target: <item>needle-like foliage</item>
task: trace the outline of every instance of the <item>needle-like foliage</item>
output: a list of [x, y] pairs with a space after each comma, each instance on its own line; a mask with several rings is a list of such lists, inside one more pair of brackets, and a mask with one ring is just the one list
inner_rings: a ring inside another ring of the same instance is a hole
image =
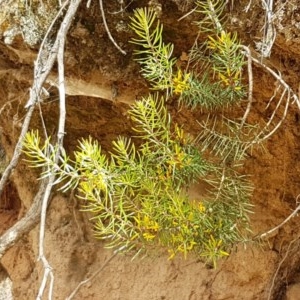
[[199, 21], [196, 22], [201, 32], [205, 32], [210, 34], [221, 33], [223, 29], [223, 25], [226, 19], [225, 17], [224, 10], [226, 3], [226, 1], [222, 0], [197, 0], [196, 2], [195, 0], [197, 8], [196, 12], [200, 14]]
[[[48, 138], [42, 145], [37, 132], [27, 134], [24, 148], [32, 166], [44, 168], [43, 178], [54, 172], [57, 176], [56, 183], [63, 182], [63, 189], [76, 188], [78, 197], [82, 199], [83, 210], [93, 213], [92, 221], [94, 225], [96, 237], [107, 241], [106, 246], [122, 251], [134, 250], [136, 254], [147, 251], [154, 247], [165, 246], [171, 258], [180, 253], [185, 256], [192, 251], [216, 265], [217, 258], [228, 255], [228, 249], [232, 243], [242, 240], [244, 236], [240, 233], [241, 215], [244, 219], [245, 211], [241, 203], [247, 203], [247, 192], [239, 193], [235, 192], [235, 176], [219, 174], [218, 168], [205, 160], [191, 138], [177, 125], [172, 126], [171, 118], [165, 108], [163, 99], [150, 95], [133, 105], [129, 113], [135, 123], [134, 130], [144, 142], [137, 148], [129, 138], [120, 137], [114, 142], [110, 155], [103, 154], [97, 141], [90, 139], [80, 141], [78, 149], [74, 153], [74, 162], [65, 155], [60, 156], [60, 165], [53, 164], [55, 149]], [[189, 199], [187, 192], [190, 184], [199, 180], [206, 181], [210, 187], [208, 193], [199, 199]], [[223, 216], [225, 211], [229, 212], [228, 217]]]
[[162, 37], [163, 25], [157, 20], [155, 11], [150, 9], [140, 8], [135, 11], [134, 17], [131, 18], [130, 26], [139, 38], [132, 39], [132, 42], [142, 48], [134, 52], [140, 56], [137, 59], [142, 67], [141, 71], [143, 76], [152, 84], [153, 89], [162, 90], [167, 90], [171, 87], [173, 70], [176, 59], [172, 58], [173, 49], [173, 45], [169, 43], [165, 44]]
[[189, 55], [192, 68], [201, 70], [197, 72], [193, 71], [190, 77], [190, 87], [181, 94], [180, 101], [184, 104], [193, 107], [199, 106], [208, 109], [213, 109], [230, 105], [240, 102], [245, 95], [245, 88], [242, 83], [242, 73], [245, 62], [245, 58], [239, 41], [237, 35], [226, 31], [223, 26], [225, 1], [219, 0], [196, 1], [197, 7], [196, 12], [200, 14], [199, 18], [200, 22], [196, 22], [201, 32], [207, 39], [199, 43], [196, 41]]
[[[240, 175], [234, 168], [236, 162], [242, 159], [249, 144], [240, 132], [241, 128], [234, 123], [220, 130], [221, 134], [217, 134], [217, 126], [207, 122], [197, 140], [192, 139], [178, 124], [173, 124], [165, 104], [171, 94], [179, 97], [180, 101], [193, 107], [200, 106], [208, 109], [231, 104], [241, 95], [241, 69], [243, 65], [243, 57], [240, 52], [237, 37], [217, 29], [215, 37], [211, 35], [205, 45], [210, 52], [205, 61], [206, 68], [201, 75], [192, 69], [183, 71], [179, 68], [174, 71], [176, 59], [172, 57], [173, 45], [164, 43], [162, 38], [163, 28], [152, 9], [137, 9], [131, 19], [131, 27], [138, 37], [132, 41], [141, 48], [136, 51], [143, 75], [151, 84], [154, 90], [166, 91], [164, 98], [158, 94], [151, 94], [134, 103], [128, 113], [134, 123], [133, 129], [141, 144], [137, 147], [130, 138], [120, 137], [112, 143], [111, 153], [104, 154], [98, 142], [91, 139], [81, 140], [72, 161], [63, 150], [58, 164], [53, 162], [57, 152], [56, 148], [48, 139], [42, 144], [37, 131], [27, 134], [23, 149], [33, 167], [43, 167], [42, 178], [56, 174], [56, 182], [62, 190], [75, 189], [85, 211], [92, 213], [95, 235], [100, 239], [106, 240], [106, 246], [121, 251], [133, 251], [134, 255], [161, 247], [166, 249], [171, 260], [177, 253], [186, 257], [191, 251], [216, 266], [217, 260], [229, 254], [230, 249], [234, 243], [245, 240], [245, 235], [249, 229], [248, 213], [252, 210], [248, 200], [251, 193], [251, 186], [246, 178]], [[211, 15], [212, 26], [222, 26], [219, 19], [222, 5], [211, 6], [212, 1], [207, 1], [208, 9], [203, 12]], [[208, 186], [195, 198], [190, 198], [188, 192], [192, 184], [200, 182]]]
[[221, 121], [216, 118], [207, 117], [209, 118], [205, 122], [200, 123], [202, 130], [198, 137], [198, 141], [203, 145], [202, 151], [206, 151], [207, 149], [216, 156], [221, 158], [223, 162], [228, 161], [239, 163], [246, 158], [247, 154], [247, 150], [251, 150], [256, 142], [257, 134], [258, 130], [258, 126], [247, 124], [243, 125], [243, 130], [241, 130], [240, 123], [230, 120], [223, 118]]

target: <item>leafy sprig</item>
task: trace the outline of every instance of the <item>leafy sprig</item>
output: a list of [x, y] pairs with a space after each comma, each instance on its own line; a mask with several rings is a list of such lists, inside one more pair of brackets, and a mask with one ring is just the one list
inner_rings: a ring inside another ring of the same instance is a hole
[[[221, 176], [216, 172], [216, 168], [204, 159], [192, 140], [178, 125], [172, 126], [171, 118], [164, 106], [161, 97], [149, 95], [148, 97], [136, 102], [130, 110], [130, 115], [135, 123], [134, 129], [144, 142], [137, 148], [129, 138], [120, 137], [113, 142], [112, 153], [108, 156], [102, 153], [100, 145], [90, 138], [80, 141], [78, 148], [74, 153], [74, 162], [65, 155], [60, 156], [60, 164], [54, 165], [48, 149], [55, 149], [48, 138], [42, 145], [37, 132], [26, 134], [25, 151], [32, 165], [52, 169], [41, 176], [48, 176], [54, 171], [57, 176], [56, 184], [64, 181], [63, 188], [77, 188], [78, 196], [83, 202], [83, 209], [92, 213], [96, 237], [107, 241], [106, 246], [121, 251], [135, 251], [136, 255], [159, 246], [164, 246], [171, 258], [180, 253], [186, 256], [192, 251], [215, 264], [218, 257], [228, 255], [228, 248], [231, 243], [242, 239], [237, 222], [236, 214], [229, 215], [221, 221], [219, 210], [223, 211], [225, 205], [228, 212], [241, 209], [240, 201], [226, 199], [223, 194], [227, 194], [226, 189], [220, 189], [216, 183]], [[210, 178], [211, 193], [201, 199], [189, 199], [187, 192], [189, 185], [201, 178], [206, 181]], [[213, 193], [220, 193], [220, 201], [213, 202]], [[212, 248], [214, 242], [217, 246]], [[226, 216], [222, 213], [222, 219]]]
[[[76, 189], [86, 211], [91, 212], [96, 236], [100, 239], [106, 240], [106, 247], [113, 248], [119, 251], [136, 251], [134, 256], [158, 247], [165, 247], [171, 259], [179, 253], [186, 257], [191, 251], [215, 266], [218, 259], [228, 255], [233, 243], [245, 240], [244, 236], [249, 228], [248, 212], [252, 209], [248, 202], [251, 191], [249, 181], [234, 170], [235, 164], [229, 164], [230, 160], [236, 161], [242, 158], [249, 144], [240, 133], [241, 128], [232, 124], [219, 134], [214, 126], [209, 130], [210, 123], [205, 124], [203, 132], [197, 140], [192, 139], [179, 125], [173, 123], [165, 105], [170, 94], [178, 96], [181, 102], [193, 106], [201, 106], [208, 109], [231, 104], [240, 99], [243, 93], [241, 82], [241, 69], [243, 65], [243, 56], [239, 51], [239, 43], [236, 36], [228, 34], [222, 29], [221, 18], [223, 5], [221, 1], [205, 1], [196, 2], [206, 16], [203, 21], [210, 22], [215, 31], [209, 30], [208, 40], [204, 45], [207, 52], [198, 56], [196, 50], [192, 56], [202, 62], [204, 67], [200, 75], [194, 70], [174, 70], [176, 59], [172, 58], [173, 44], [164, 44], [162, 36], [163, 27], [157, 19], [154, 11], [150, 9], [136, 9], [131, 20], [131, 27], [138, 36], [131, 41], [140, 47], [136, 52], [144, 76], [151, 84], [153, 89], [167, 92], [165, 98], [156, 94], [137, 100], [128, 112], [135, 125], [133, 129], [142, 144], [136, 146], [130, 138], [120, 137], [112, 143], [111, 153], [104, 154], [99, 143], [90, 138], [81, 140], [72, 161], [63, 150], [58, 164], [53, 163], [56, 153], [56, 146], [52, 145], [49, 138], [42, 144], [37, 132], [28, 133], [24, 146], [26, 153], [33, 166], [43, 167], [42, 178], [53, 174], [57, 175], [55, 183], [60, 183], [63, 189]], [[188, 191], [191, 184], [200, 181], [207, 186], [197, 198], [190, 198]], [[207, 158], [212, 158], [214, 162], [208, 162]]]
[[150, 9], [142, 8], [135, 10], [134, 15], [131, 19], [130, 26], [138, 37], [132, 39], [132, 42], [142, 48], [139, 50], [135, 50], [135, 54], [140, 56], [136, 60], [142, 65], [141, 73], [152, 85], [153, 89], [160, 90], [170, 90], [172, 83], [173, 68], [176, 62], [175, 58], [172, 58], [173, 50], [174, 46], [171, 43], [165, 44], [162, 37], [163, 25], [157, 20], [155, 11]]

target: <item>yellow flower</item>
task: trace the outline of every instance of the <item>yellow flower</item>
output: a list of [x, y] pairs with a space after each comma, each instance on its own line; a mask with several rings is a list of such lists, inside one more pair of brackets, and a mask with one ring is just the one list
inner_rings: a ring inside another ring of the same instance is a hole
[[143, 216], [143, 218], [142, 219], [139, 213], [138, 216], [134, 218], [137, 224], [137, 227], [141, 230], [145, 230], [157, 232], [159, 229], [159, 224], [155, 221], [150, 220], [149, 216]]
[[221, 250], [219, 252], [221, 256], [229, 256], [229, 253], [225, 251]]
[[206, 209], [202, 202], [199, 202], [198, 206], [198, 210], [203, 213], [204, 213]]
[[148, 229], [151, 230], [155, 231], [156, 233], [159, 229], [159, 226], [157, 222], [151, 222], [151, 225], [148, 226]]
[[219, 73], [219, 77], [222, 82], [227, 86], [229, 86], [230, 85], [229, 78], [221, 73]]
[[172, 249], [168, 249], [168, 251], [169, 255], [168, 260], [172, 260], [174, 258], [176, 254], [174, 250]]
[[208, 48], [214, 50], [221, 52], [221, 50], [225, 48], [229, 48], [233, 46], [234, 42], [234, 37], [231, 37], [231, 33], [227, 33], [224, 31], [222, 31], [220, 36], [217, 37], [217, 39], [212, 38], [214, 37], [208, 36], [209, 41], [208, 42]]
[[150, 241], [154, 239], [155, 237], [156, 236], [148, 232], [144, 232], [146, 233], [143, 233], [143, 236], [145, 240]]
[[234, 90], [238, 91], [242, 89], [242, 88], [240, 85], [240, 71], [235, 71], [237, 72], [233, 73], [229, 70], [227, 70], [227, 74], [225, 75], [221, 73], [218, 74], [220, 79], [226, 86], [230, 86], [234, 88]]
[[186, 73], [183, 75], [181, 70], [179, 69], [176, 75], [173, 79], [173, 90], [175, 94], [182, 94], [185, 90], [189, 89], [190, 85], [188, 81], [190, 76], [190, 73]]
[[194, 220], [194, 213], [192, 212], [190, 212], [188, 216], [188, 220], [191, 222], [195, 221]]
[[182, 244], [178, 246], [178, 251], [181, 252], [186, 253], [187, 251], [191, 251], [193, 249], [194, 245], [198, 244], [196, 242], [192, 240], [191, 242], [187, 242], [186, 244]]

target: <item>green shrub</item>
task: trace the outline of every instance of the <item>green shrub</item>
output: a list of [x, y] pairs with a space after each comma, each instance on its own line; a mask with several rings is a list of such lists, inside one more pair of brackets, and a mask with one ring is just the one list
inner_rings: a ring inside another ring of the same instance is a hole
[[[215, 30], [208, 30], [208, 39], [204, 51], [208, 51], [209, 55], [202, 55], [200, 49], [192, 49], [191, 56], [194, 62], [189, 69], [183, 70], [176, 68], [176, 59], [172, 57], [173, 45], [164, 43], [162, 37], [163, 27], [156, 18], [154, 11], [147, 9], [137, 9], [131, 19], [131, 27], [138, 37], [132, 41], [140, 47], [136, 52], [136, 59], [141, 65], [141, 73], [150, 83], [156, 94], [151, 94], [134, 103], [128, 113], [135, 124], [133, 129], [142, 142], [140, 146], [136, 146], [129, 138], [120, 137], [112, 143], [112, 152], [106, 156], [97, 141], [91, 139], [81, 140], [72, 160], [64, 153], [60, 156], [60, 164], [55, 164], [56, 146], [52, 145], [49, 139], [42, 143], [37, 131], [27, 134], [24, 148], [30, 164], [35, 167], [43, 167], [42, 177], [56, 174], [56, 183], [61, 183], [61, 190], [76, 189], [78, 197], [82, 199], [83, 210], [94, 213], [92, 219], [96, 237], [107, 241], [106, 246], [121, 251], [132, 251], [133, 255], [163, 247], [169, 254], [170, 259], [179, 253], [186, 257], [190, 251], [216, 266], [217, 259], [228, 255], [233, 244], [245, 240], [249, 229], [248, 214], [251, 208], [249, 201], [252, 189], [247, 179], [237, 172], [237, 165], [241, 163], [247, 149], [252, 145], [251, 141], [241, 138], [241, 128], [234, 122], [222, 123], [222, 133], [217, 133], [215, 123], [211, 128], [212, 119], [203, 125], [204, 129], [195, 141], [177, 124], [173, 124], [171, 118], [166, 109], [165, 102], [172, 96], [176, 96], [183, 105], [213, 109], [235, 103], [244, 95], [244, 88], [241, 83], [242, 69], [244, 62], [236, 35], [232, 35], [219, 28], [220, 5], [216, 2], [207, 1], [208, 11], [203, 10], [203, 0], [198, 2], [200, 12], [213, 15], [211, 23]], [[188, 194], [189, 187], [196, 182], [205, 182], [207, 186], [199, 199], [191, 199]], [[198, 63], [205, 67], [200, 74], [196, 72]], [[219, 11], [215, 15], [214, 7]]]

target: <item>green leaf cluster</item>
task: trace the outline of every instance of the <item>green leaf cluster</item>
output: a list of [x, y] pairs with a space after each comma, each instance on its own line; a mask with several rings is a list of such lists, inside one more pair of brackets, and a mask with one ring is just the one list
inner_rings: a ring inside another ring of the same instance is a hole
[[[240, 52], [237, 37], [220, 29], [221, 6], [219, 1], [199, 1], [198, 5], [206, 5], [206, 22], [210, 21], [215, 31], [208, 30], [209, 35], [204, 49], [193, 49], [190, 56], [197, 61], [186, 70], [175, 69], [176, 58], [172, 58], [173, 45], [164, 43], [162, 38], [163, 28], [151, 9], [137, 9], [131, 19], [131, 27], [138, 37], [131, 41], [140, 48], [136, 51], [143, 75], [151, 84], [153, 89], [166, 92], [163, 98], [159, 93], [151, 94], [134, 103], [128, 113], [134, 123], [133, 129], [140, 142], [138, 147], [130, 138], [120, 137], [112, 143], [111, 153], [104, 154], [98, 142], [90, 138], [81, 140], [71, 160], [63, 150], [58, 164], [53, 163], [57, 153], [57, 147], [52, 145], [49, 138], [43, 144], [37, 132], [27, 133], [24, 148], [32, 167], [43, 167], [41, 178], [53, 175], [62, 190], [74, 189], [82, 202], [83, 210], [92, 213], [95, 234], [98, 238], [106, 241], [106, 246], [117, 251], [134, 251], [135, 255], [161, 247], [167, 251], [170, 259], [179, 254], [185, 257], [191, 252], [216, 266], [217, 259], [227, 256], [233, 244], [245, 240], [249, 229], [248, 215], [251, 210], [249, 199], [252, 190], [248, 180], [236, 171], [236, 162], [242, 159], [247, 148], [250, 144], [240, 133], [241, 128], [234, 123], [230, 123], [218, 133], [217, 128], [210, 119], [203, 126], [203, 131], [195, 141], [179, 125], [173, 124], [165, 103], [171, 95], [176, 95], [182, 103], [194, 107], [198, 106], [209, 109], [234, 103], [243, 93], [241, 86], [241, 71], [244, 61]], [[206, 186], [197, 198], [191, 198], [188, 192], [192, 184], [201, 182]], [[204, 66], [202, 73], [197, 72], [197, 64]], [[249, 129], [249, 136], [253, 132]]]
[[245, 88], [242, 83], [242, 78], [243, 68], [245, 64], [245, 58], [236, 34], [232, 34], [224, 29], [223, 24], [225, 21], [224, 13], [225, 1], [221, 0], [196, 1], [197, 7], [196, 12], [200, 14], [200, 21], [196, 22], [201, 33], [205, 35], [206, 40], [200, 43], [196, 42], [190, 52], [191, 68], [194, 70], [201, 70], [192, 72], [190, 88], [183, 93], [180, 99], [182, 103], [194, 107], [199, 105], [207, 109], [212, 109], [231, 105], [240, 102], [245, 95]]
[[[171, 118], [165, 108], [163, 100], [157, 96], [149, 95], [133, 105], [129, 113], [135, 124], [134, 129], [143, 142], [138, 148], [129, 138], [121, 137], [114, 141], [110, 155], [105, 155], [97, 141], [90, 139], [82, 140], [74, 154], [74, 160], [70, 160], [63, 152], [57, 165], [53, 163], [56, 151], [48, 138], [43, 144], [37, 132], [27, 133], [24, 145], [26, 153], [32, 166], [45, 168], [42, 177], [53, 174], [57, 176], [56, 183], [62, 183], [61, 189], [76, 188], [78, 197], [82, 199], [83, 210], [91, 212], [96, 236], [107, 241], [106, 246], [121, 251], [133, 250], [137, 254], [161, 246], [167, 249], [170, 259], [179, 254], [186, 256], [190, 252], [194, 252], [201, 257], [215, 264], [219, 257], [228, 256], [229, 245], [244, 238], [238, 230], [243, 219], [246, 224], [245, 211], [240, 203], [247, 203], [247, 193], [243, 194], [234, 192], [237, 185], [235, 177], [228, 174], [221, 176], [219, 169], [204, 159], [191, 138], [177, 125], [172, 125]], [[200, 179], [207, 182], [210, 186], [209, 192], [200, 199], [190, 199], [187, 190], [190, 184]], [[223, 181], [218, 180], [222, 176]]]
[[[227, 33], [223, 28], [221, 22], [224, 5], [223, 1], [209, 0], [197, 2], [197, 12], [201, 14], [202, 21], [197, 23], [201, 29], [206, 26], [207, 40], [198, 47], [196, 43], [190, 53], [191, 67], [185, 70], [175, 67], [177, 59], [172, 57], [173, 51], [173, 44], [164, 44], [162, 35], [163, 33], [163, 25], [156, 19], [156, 15], [153, 10], [145, 8], [135, 10], [132, 18], [131, 16], [131, 27], [138, 37], [131, 40], [137, 45], [141, 48], [134, 51], [137, 56], [136, 60], [141, 64], [142, 75], [151, 82], [153, 89], [167, 91], [166, 96], [174, 94], [178, 96], [181, 103], [193, 107], [199, 106], [208, 109], [212, 109], [233, 104], [241, 100], [245, 93], [242, 83], [242, 69], [245, 63], [245, 59], [240, 47], [236, 34]], [[195, 71], [198, 69], [202, 70], [199, 72]]]
[[220, 121], [217, 117], [208, 116], [207, 120], [200, 123], [202, 130], [198, 136], [198, 142], [203, 145], [202, 151], [208, 150], [215, 156], [221, 158], [222, 162], [231, 162], [234, 164], [240, 163], [247, 155], [247, 150], [251, 149], [256, 142], [258, 129], [258, 125], [244, 124], [243, 128], [241, 128], [240, 123], [235, 121], [230, 120], [223, 117]]
[[[189, 55], [190, 59], [188, 68], [184, 70], [174, 68], [173, 58], [172, 61], [173, 69], [169, 68], [167, 73], [168, 83], [171, 93], [167, 92], [166, 99], [172, 94], [177, 95], [181, 103], [193, 108], [200, 107], [210, 110], [220, 107], [230, 106], [242, 100], [245, 95], [245, 88], [242, 83], [242, 73], [245, 61], [237, 35], [226, 32], [223, 26], [225, 19], [223, 11], [226, 2], [218, 0], [207, 0], [205, 1], [197, 1], [197, 11], [200, 15], [200, 21], [196, 22], [201, 32], [201, 36], [206, 35], [206, 41], [199, 46], [197, 40]], [[226, 247], [232, 242], [242, 239], [241, 231], [249, 229], [247, 216], [251, 209], [248, 200], [252, 190], [248, 180], [234, 170], [245, 156], [247, 149], [251, 148], [257, 128], [244, 123], [243, 129], [238, 122], [227, 120], [219, 121], [215, 118], [208, 117], [208, 121], [201, 124], [203, 129], [199, 136], [197, 141], [200, 151], [214, 157], [213, 161], [218, 162], [219, 167], [213, 166], [203, 180], [209, 184], [209, 194], [206, 198], [207, 205], [215, 214], [215, 221], [221, 223], [219, 233], [202, 240], [206, 247], [220, 245], [225, 241]], [[145, 35], [149, 36], [149, 30], [146, 26], [149, 10], [145, 9], [141, 11], [135, 11], [132, 22], [140, 25], [139, 36]], [[136, 54], [143, 58], [142, 69], [147, 65], [147, 61], [159, 56], [156, 52], [136, 50]], [[162, 26], [158, 23], [154, 35], [156, 40], [162, 40]], [[145, 39], [139, 41], [139, 46], [147, 46], [149, 42], [145, 43]], [[145, 23], [141, 22], [140, 16], [141, 12], [145, 15]], [[154, 24], [155, 12], [151, 16], [151, 24]], [[222, 235], [222, 232], [226, 238], [217, 239], [218, 234]], [[212, 251], [210, 251], [212, 261], [214, 261]], [[208, 253], [201, 248], [200, 252]], [[170, 79], [172, 70], [172, 82]], [[165, 128], [168, 132], [171, 128]], [[159, 86], [162, 91], [163, 86]], [[202, 229], [206, 226], [202, 224]]]
[[142, 65], [141, 73], [152, 85], [153, 89], [160, 90], [166, 90], [170, 89], [172, 82], [172, 77], [175, 60], [172, 56], [173, 52], [173, 45], [169, 43], [165, 44], [162, 37], [163, 26], [156, 18], [156, 14], [154, 10], [143, 8], [136, 9], [133, 17], [131, 19], [130, 26], [138, 37], [132, 39], [132, 42], [142, 48], [134, 52], [140, 56], [136, 59]]
[[199, 20], [195, 22], [199, 28], [200, 31], [206, 33], [211, 34], [220, 33], [223, 29], [223, 25], [226, 21], [226, 17], [224, 13], [224, 9], [227, 2], [223, 0], [195, 0], [196, 6], [196, 12], [200, 15]]

